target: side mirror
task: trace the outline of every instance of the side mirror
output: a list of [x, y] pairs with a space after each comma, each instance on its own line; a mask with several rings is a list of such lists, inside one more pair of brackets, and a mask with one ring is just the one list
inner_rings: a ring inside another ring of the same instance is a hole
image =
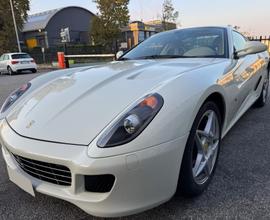
[[253, 41], [248, 41], [245, 45], [244, 49], [240, 50], [235, 52], [236, 57], [238, 58], [246, 56], [246, 55], [260, 53], [266, 51], [268, 50], [266, 49], [268, 49], [266, 45], [262, 43]]
[[117, 60], [125, 53], [122, 51], [118, 51], [116, 54], [116, 58]]

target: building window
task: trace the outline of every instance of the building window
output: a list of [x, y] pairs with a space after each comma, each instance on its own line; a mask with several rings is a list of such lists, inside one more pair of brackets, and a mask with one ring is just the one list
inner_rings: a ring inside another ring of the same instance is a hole
[[149, 32], [150, 37], [151, 36], [155, 34], [155, 32], [151, 32], [153, 31]]
[[138, 38], [139, 42], [141, 42], [145, 40], [145, 35], [144, 31], [139, 31], [139, 40]]

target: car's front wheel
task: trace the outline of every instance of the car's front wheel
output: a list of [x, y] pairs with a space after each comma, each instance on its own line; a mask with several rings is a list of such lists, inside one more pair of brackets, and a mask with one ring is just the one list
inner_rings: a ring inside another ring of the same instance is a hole
[[221, 129], [222, 125], [220, 112], [217, 106], [214, 102], [209, 101], [204, 104], [197, 115], [192, 127], [187, 143], [182, 162], [178, 187], [178, 192], [187, 196], [196, 196], [202, 193], [206, 189], [210, 182], [213, 176], [217, 163], [219, 154], [221, 138]]

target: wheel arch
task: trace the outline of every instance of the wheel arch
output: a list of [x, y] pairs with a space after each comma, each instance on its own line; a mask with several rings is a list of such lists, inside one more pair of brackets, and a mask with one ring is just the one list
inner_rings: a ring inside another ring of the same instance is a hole
[[7, 71], [9, 68], [13, 71], [12, 67], [9, 65], [7, 65]]
[[222, 128], [223, 130], [226, 125], [227, 109], [225, 92], [223, 88], [217, 85], [215, 85], [207, 90], [200, 98], [199, 102], [198, 102], [194, 112], [193, 115], [194, 120], [200, 109], [207, 101], [211, 101], [215, 103], [219, 109], [221, 114], [222, 124]]
[[211, 101], [214, 102], [217, 106], [220, 112], [222, 121], [222, 125], [224, 124], [226, 113], [226, 106], [224, 98], [221, 94], [222, 93], [216, 92], [213, 93], [207, 97], [207, 98], [204, 103], [209, 102], [207, 101]]

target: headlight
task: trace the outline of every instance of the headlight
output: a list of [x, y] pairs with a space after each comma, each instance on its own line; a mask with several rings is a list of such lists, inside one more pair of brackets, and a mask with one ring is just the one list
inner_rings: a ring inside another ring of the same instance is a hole
[[18, 89], [11, 94], [4, 103], [1, 109], [1, 113], [3, 113], [12, 105], [31, 87], [31, 85], [30, 81], [29, 83], [23, 85]]
[[158, 94], [152, 94], [145, 97], [133, 106], [118, 120], [110, 127], [108, 128], [100, 138], [97, 143], [98, 147], [105, 148], [113, 147], [125, 144], [131, 141], [137, 137], [147, 126], [153, 119], [157, 114], [163, 105], [164, 102], [162, 97]]

